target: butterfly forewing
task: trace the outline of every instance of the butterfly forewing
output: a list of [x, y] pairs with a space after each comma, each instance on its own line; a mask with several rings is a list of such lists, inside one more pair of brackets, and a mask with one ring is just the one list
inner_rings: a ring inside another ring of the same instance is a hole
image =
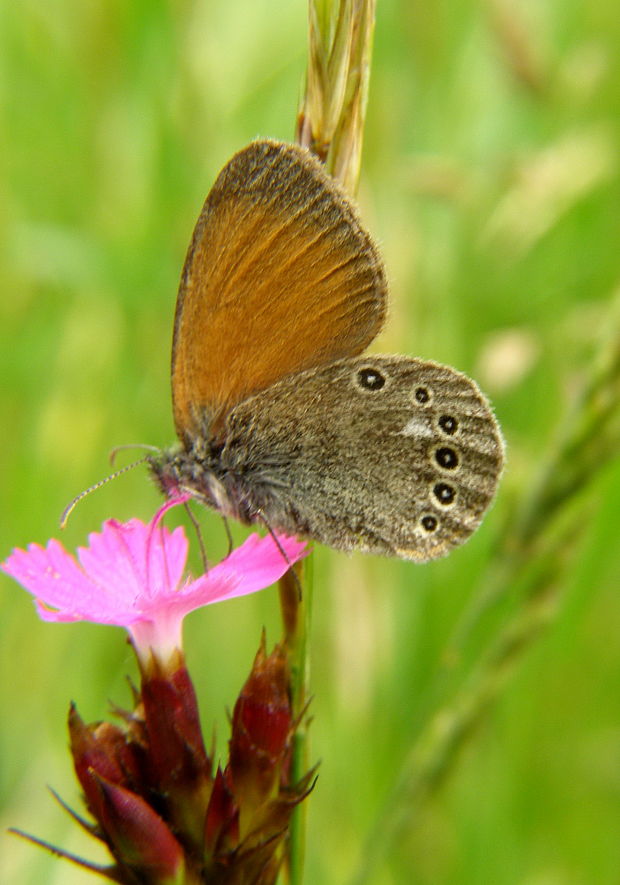
[[186, 259], [178, 297], [174, 329], [172, 379], [175, 424], [181, 439], [204, 428], [204, 416], [224, 415], [232, 405], [288, 375], [361, 353], [379, 331], [385, 315], [386, 285], [382, 263], [374, 244], [362, 227], [352, 204], [309, 152], [297, 146], [269, 141], [256, 141], [234, 156], [221, 172], [205, 202]]

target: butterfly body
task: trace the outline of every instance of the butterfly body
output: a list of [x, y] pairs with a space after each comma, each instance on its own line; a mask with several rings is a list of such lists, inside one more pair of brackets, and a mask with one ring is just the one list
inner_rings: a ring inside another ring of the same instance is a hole
[[478, 524], [494, 493], [496, 473], [501, 463], [501, 441], [496, 423], [487, 423], [488, 408], [476, 386], [468, 378], [438, 364], [398, 356], [358, 357], [290, 376], [232, 408], [225, 420], [220, 442], [213, 440], [206, 415], [203, 428], [189, 443], [150, 462], [161, 488], [190, 490], [194, 496], [228, 516], [247, 524], [262, 522], [274, 530], [308, 536], [340, 550], [354, 550], [419, 560], [433, 559], [467, 538]]
[[387, 288], [381, 259], [349, 199], [308, 152], [294, 145], [259, 140], [238, 153], [223, 169], [204, 205], [187, 255], [178, 297], [173, 340], [172, 377], [174, 415], [180, 445], [148, 459], [154, 477], [164, 493], [189, 492], [198, 500], [246, 524], [263, 523], [273, 530], [310, 537], [343, 551], [357, 550], [423, 561], [444, 555], [474, 532], [494, 495], [503, 460], [502, 436], [487, 401], [472, 381], [450, 367], [403, 356], [361, 356], [384, 322]]

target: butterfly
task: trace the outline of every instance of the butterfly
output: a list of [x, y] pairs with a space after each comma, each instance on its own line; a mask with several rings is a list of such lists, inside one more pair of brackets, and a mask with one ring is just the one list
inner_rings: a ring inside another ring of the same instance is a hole
[[201, 210], [183, 268], [175, 313], [172, 354], [172, 400], [178, 445], [146, 458], [157, 484], [168, 496], [180, 491], [245, 524], [264, 523], [270, 530], [311, 538], [340, 550], [369, 552], [425, 562], [445, 554], [471, 536], [494, 497], [503, 463], [503, 439], [489, 403], [472, 380], [450, 367], [406, 356], [376, 356], [363, 353], [381, 329], [386, 316], [387, 286], [383, 262], [352, 201], [308, 150], [292, 144], [259, 139], [235, 154], [219, 174]]

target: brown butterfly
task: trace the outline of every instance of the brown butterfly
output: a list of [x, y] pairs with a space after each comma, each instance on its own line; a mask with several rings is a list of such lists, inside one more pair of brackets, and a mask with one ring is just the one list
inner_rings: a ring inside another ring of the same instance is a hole
[[387, 285], [381, 258], [349, 198], [309, 151], [291, 144], [263, 140], [254, 142], [235, 155], [219, 174], [199, 217], [183, 270], [175, 314], [172, 357], [172, 385], [174, 418], [180, 445], [146, 458], [157, 483], [167, 495], [179, 490], [246, 524], [263, 523], [271, 529], [312, 538], [338, 549], [364, 551], [423, 561], [439, 557], [466, 540], [478, 526], [495, 493], [503, 462], [503, 441], [491, 408], [473, 381], [450, 367], [403, 356], [359, 356], [380, 331], [386, 312]]

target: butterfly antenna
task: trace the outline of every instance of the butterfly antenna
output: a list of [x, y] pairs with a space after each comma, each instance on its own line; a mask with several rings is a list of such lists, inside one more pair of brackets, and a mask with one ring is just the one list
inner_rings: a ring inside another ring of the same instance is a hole
[[91, 486], [79, 493], [67, 506], [62, 513], [60, 521], [60, 527], [64, 529], [68, 521], [70, 515], [79, 502], [88, 495], [101, 487], [132, 469], [146, 462], [146, 456], [136, 461], [127, 465], [95, 483]]
[[201, 530], [199, 523], [189, 505], [189, 501], [185, 501], [184, 505], [183, 505], [194, 528], [196, 533], [200, 550], [203, 567], [206, 574], [209, 570], [209, 566]]
[[226, 516], [222, 515], [222, 519], [227, 539], [228, 545], [228, 550], [226, 556], [230, 556], [233, 550], [234, 544], [229, 522]]
[[[114, 465], [118, 452], [135, 449], [140, 449], [156, 453], [160, 451], [157, 446], [135, 443], [137, 444], [125, 444], [117, 446], [110, 451], [109, 457], [111, 465]], [[141, 463], [140, 461], [135, 463]], [[129, 465], [130, 467], [134, 465]]]

